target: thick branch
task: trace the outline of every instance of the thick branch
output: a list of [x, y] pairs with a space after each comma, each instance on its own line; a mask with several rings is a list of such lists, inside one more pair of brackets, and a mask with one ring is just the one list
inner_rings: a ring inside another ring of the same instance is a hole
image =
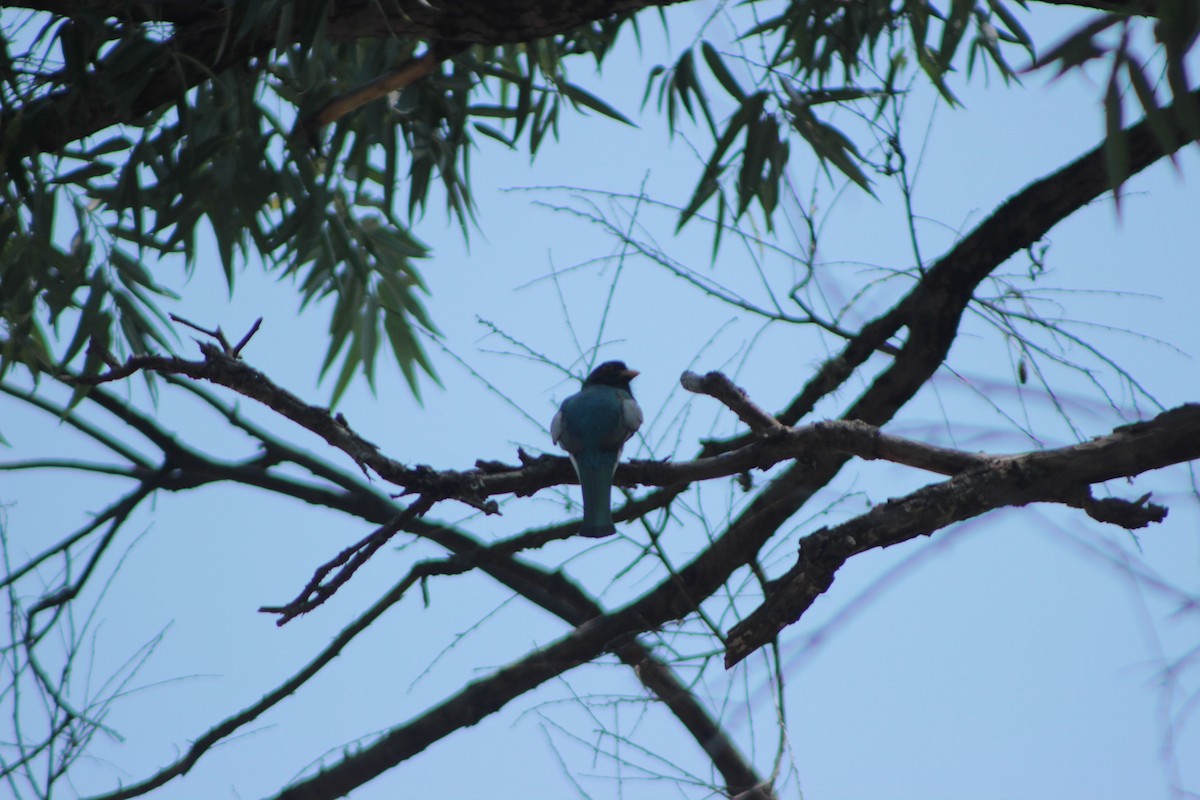
[[[1165, 508], [1144, 505], [1145, 497], [1135, 503], [1091, 499], [1089, 485], [1175, 464], [1200, 459], [1200, 405], [1186, 405], [1162, 414], [1152, 420], [1118, 428], [1112, 434], [1074, 446], [993, 459], [946, 482], [926, 487], [905, 497], [880, 504], [867, 513], [838, 526], [820, 530], [802, 540], [797, 564], [769, 586], [763, 604], [731, 630], [727, 644], [726, 666], [732, 666], [775, 638], [781, 629], [798, 620], [818, 596], [830, 588], [837, 570], [853, 555], [930, 534], [949, 525], [1003, 507], [1042, 502], [1062, 503], [1089, 511], [1099, 502], [1108, 510], [1102, 520], [1140, 527], [1165, 517]], [[1120, 514], [1111, 507], [1122, 504]]]

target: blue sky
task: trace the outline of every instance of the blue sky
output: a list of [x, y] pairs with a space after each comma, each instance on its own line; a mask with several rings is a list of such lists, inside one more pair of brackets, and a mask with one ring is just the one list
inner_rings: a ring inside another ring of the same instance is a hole
[[[1183, 698], [1161, 680], [1166, 665], [1195, 646], [1200, 627], [1195, 611], [1177, 614], [1179, 598], [1128, 577], [1143, 568], [1195, 593], [1200, 571], [1196, 505], [1186, 470], [1177, 468], [1108, 489], [1130, 499], [1150, 490], [1172, 509], [1167, 521], [1133, 538], [1071, 512], [1041, 507], [1004, 511], [890, 550], [855, 559], [805, 618], [783, 634], [786, 796], [809, 798], [1168, 798], [1175, 753], [1183, 787], [1200, 788], [1200, 739], [1193, 713], [1164, 748], [1164, 735]], [[676, 383], [683, 369], [727, 369], [761, 406], [778, 409], [837, 343], [804, 329], [769, 327], [703, 295], [576, 216], [545, 207], [595, 204], [627, 221], [633, 200], [616, 205], [596, 192], [638, 194], [684, 204], [700, 169], [685, 137], [669, 140], [653, 111], [637, 115], [645, 69], [669, 56], [626, 41], [594, 86], [641, 128], [570, 116], [536, 161], [486, 144], [472, 158], [479, 227], [464, 244], [457, 227], [432, 210], [416, 230], [435, 252], [423, 268], [443, 345], [497, 387], [495, 393], [432, 345], [444, 389], [425, 384], [424, 404], [415, 403], [396, 372], [384, 369], [375, 394], [356, 384], [340, 407], [356, 430], [397, 460], [465, 470], [478, 458], [515, 461], [516, 448], [551, 451], [547, 428], [558, 402], [576, 387], [551, 368], [520, 357], [479, 318], [562, 364], [577, 360], [576, 340], [593, 343], [609, 289], [616, 283], [600, 356], [623, 359], [643, 373], [633, 385], [648, 421], [629, 457], [691, 457], [700, 438], [733, 434], [737, 422], [713, 401], [686, 396]], [[102, 740], [75, 784], [84, 795], [146, 776], [214, 722], [256, 699], [297, 668], [417, 559], [437, 552], [423, 545], [382, 552], [328, 606], [279, 630], [256, 607], [291, 599], [317, 565], [369, 531], [335, 515], [234, 488], [218, 487], [159, 499], [126, 526], [127, 557], [102, 603], [92, 671], [103, 677], [164, 628], [164, 637], [108, 720], [125, 741]], [[429, 608], [415, 595], [390, 611], [310, 686], [157, 797], [264, 797], [324, 757], [334, 760], [360, 736], [395, 725], [567, 629], [480, 575], [431, 581]], [[571, 776], [593, 797], [661, 797], [666, 787], [646, 773], [710, 775], [694, 744], [659, 709], [644, 707], [642, 687], [611, 660], [575, 670], [356, 792], [361, 799], [411, 794], [571, 797]], [[1119, 218], [1109, 199], [1095, 203], [1052, 231], [1041, 290], [1166, 407], [1196, 398], [1197, 190], [1200, 161], [1194, 149], [1131, 180]], [[1020, 88], [977, 79], [953, 84], [967, 108], [950, 110], [922, 87], [912, 93], [905, 141], [926, 148], [915, 199], [923, 253], [931, 259], [1018, 189], [1095, 145], [1102, 133], [1102, 81], [1073, 75], [1051, 83], [1036, 73]], [[887, 430], [964, 449], [1009, 452], [1068, 443], [1076, 436], [1034, 385], [1017, 385], [1011, 348], [988, 325], [969, 319], [947, 369]], [[293, 290], [247, 268], [230, 300], [214, 260], [188, 283], [178, 314], [238, 334], [260, 315], [265, 322], [244, 356], [277, 382], [317, 403], [328, 396], [314, 381], [324, 347], [325, 319], [319, 309], [297, 316]], [[878, 199], [825, 183], [819, 194], [824, 289], [831, 298], [912, 261], [899, 195], [884, 185]], [[38, 550], [112, 499], [118, 481], [6, 474], [2, 494], [14, 549]], [[637, 221], [678, 262], [751, 298], [795, 282], [796, 260], [729, 244], [710, 266], [708, 231], [696, 225], [673, 237], [673, 216], [642, 204]], [[630, 525], [604, 543], [564, 540], [530, 557], [562, 568], [611, 607], [652, 587], [661, 567], [639, 557], [646, 535]], [[797, 537], [937, 479], [876, 461], [851, 465], [782, 535], [767, 564], [780, 572], [791, 563]], [[779, 744], [774, 697], [759, 657], [727, 674], [710, 668], [701, 684], [759, 768], [769, 773]], [[577, 487], [504, 501], [501, 516], [483, 518], [466, 506], [439, 506], [435, 515], [490, 541], [566, 517]], [[1053, 370], [1051, 378], [1081, 435], [1100, 435], [1153, 406], [1101, 374], [1121, 413], [1075, 374]], [[715, 482], [685, 497], [663, 543], [675, 564], [698, 552], [707, 530], [746, 501], [729, 482]], [[0, 405], [12, 457], [82, 452], [72, 433], [3, 399]], [[231, 458], [250, 448], [189, 401], [164, 391], [157, 415], [185, 435]], [[318, 440], [243, 400], [245, 414], [325, 456]], [[1074, 16], [1040, 8], [1028, 27], [1045, 43]], [[690, 4], [670, 10], [676, 55], [701, 12]], [[590, 744], [613, 745], [600, 729], [626, 736], [618, 751], [647, 770], [591, 753]], [[903, 284], [893, 281], [870, 297], [853, 322], [883, 308]], [[711, 647], [688, 629], [664, 634], [685, 654]], [[817, 418], [837, 414], [862, 386], [850, 386], [818, 409]], [[792, 160], [797, 182], [812, 178], [813, 160], [797, 146]], [[1183, 689], [1198, 691], [1195, 665], [1179, 674]], [[669, 764], [637, 753], [650, 746]]]

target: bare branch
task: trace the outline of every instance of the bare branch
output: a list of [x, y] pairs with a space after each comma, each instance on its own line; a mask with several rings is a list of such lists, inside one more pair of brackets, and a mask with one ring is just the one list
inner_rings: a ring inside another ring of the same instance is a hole
[[865, 514], [840, 525], [815, 532], [802, 540], [797, 564], [769, 586], [763, 604], [729, 632], [725, 665], [732, 666], [774, 638], [781, 629], [798, 620], [814, 600], [828, 589], [837, 570], [853, 555], [928, 535], [951, 524], [1006, 506], [1022, 506], [1036, 502], [1060, 503], [1087, 510], [1090, 515], [1105, 522], [1141, 527], [1165, 517], [1165, 508], [1145, 505], [1148, 496], [1131, 503], [1091, 499], [1090, 485], [1200, 458], [1200, 405], [1186, 405], [1163, 413], [1152, 420], [1118, 428], [1112, 434], [1069, 447], [992, 459], [986, 465], [880, 505]]
[[[317, 569], [313, 577], [297, 598], [284, 606], [261, 606], [259, 612], [280, 614], [276, 624], [281, 626], [298, 616], [309, 612], [322, 604], [353, 576], [355, 572], [373, 556], [375, 552], [412, 520], [424, 515], [432, 506], [434, 501], [430, 499], [420, 498], [401, 514], [357, 543], [345, 549], [332, 560]], [[327, 581], [325, 577], [336, 568], [336, 574]]]

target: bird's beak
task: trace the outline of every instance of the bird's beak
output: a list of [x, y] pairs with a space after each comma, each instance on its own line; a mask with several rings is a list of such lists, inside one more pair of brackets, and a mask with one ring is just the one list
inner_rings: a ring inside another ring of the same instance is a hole
[[625, 369], [621, 374], [622, 377], [628, 380], [631, 380], [639, 375], [640, 373], [639, 371], [630, 369]]

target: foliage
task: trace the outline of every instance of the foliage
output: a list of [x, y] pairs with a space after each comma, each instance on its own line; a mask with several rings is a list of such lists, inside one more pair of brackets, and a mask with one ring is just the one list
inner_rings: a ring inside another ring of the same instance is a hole
[[[475, 43], [439, 64], [433, 75], [313, 132], [303, 123], [341, 90], [369, 82], [420, 53], [398, 21], [380, 19], [372, 35], [334, 39], [326, 13], [335, 6], [254, 1], [229, 5], [217, 18], [168, 6], [157, 17], [144, 11], [112, 14], [82, 3], [69, 13], [6, 12], [0, 73], [1, 153], [6, 168], [0, 186], [0, 312], [6, 329], [0, 371], [18, 362], [36, 371], [77, 367], [92, 375], [110, 358], [171, 348], [174, 336], [163, 322], [179, 280], [167, 266], [180, 263], [186, 276], [211, 257], [203, 244], [210, 237], [231, 293], [239, 268], [256, 263], [295, 283], [302, 306], [330, 297], [329, 345], [321, 371], [335, 369], [334, 401], [359, 371], [372, 383], [381, 342], [386, 342], [414, 392], [420, 372], [435, 375], [421, 340], [437, 331], [424, 308], [419, 263], [429, 255], [412, 228], [435, 188], [466, 234], [472, 214], [469, 156], [488, 139], [536, 153], [555, 133], [563, 108], [629, 122], [623, 113], [568, 78], [567, 61], [586, 55], [599, 68], [622, 30], [639, 33], [633, 12], [610, 15], [560, 33], [516, 43]], [[728, 22], [735, 35], [724, 45], [702, 38], [669, 63], [650, 68], [646, 91], [674, 134], [685, 116], [711, 137], [711, 149], [679, 225], [711, 203], [719, 220], [737, 219], [756, 206], [769, 229], [777, 211], [793, 146], [802, 142], [834, 172], [871, 191], [871, 173], [887, 169], [855, 117], [879, 116], [901, 91], [911, 63], [953, 104], [950, 73], [995, 70], [1006, 81], [1017, 78], [1012, 57], [1031, 58], [1035, 50], [1011, 0], [824, 0], [784, 3], [757, 0], [741, 8], [720, 8], [709, 23]], [[1107, 12], [1036, 62], [1068, 70], [1104, 56], [1111, 62], [1105, 99], [1111, 180], [1118, 186], [1129, 171], [1123, 135], [1125, 96], [1131, 88], [1163, 146], [1200, 130], [1200, 113], [1183, 65], [1196, 40], [1199, 10], [1188, 0], [1163, 0], [1154, 27], [1174, 105], [1162, 106], [1148, 59], [1138, 54], [1140, 19]]]
[[[5, 46], [20, 49], [0, 93], [0, 112], [5, 120], [3, 196], [6, 210], [0, 220], [0, 258], [6, 327], [4, 369], [19, 362], [36, 371], [68, 368], [86, 348], [83, 374], [95, 374], [109, 357], [171, 347], [161, 302], [173, 295], [144, 263], [180, 261], [188, 274], [209, 254], [201, 238], [209, 231], [231, 293], [238, 269], [261, 258], [266, 267], [295, 282], [302, 306], [327, 296], [333, 300], [323, 372], [341, 361], [332, 393], [335, 401], [360, 369], [371, 382], [380, 342], [386, 340], [413, 390], [418, 391], [417, 370], [434, 374], [419, 337], [437, 332], [419, 297], [425, 289], [415, 262], [428, 254], [399, 213], [402, 199], [409, 219], [421, 215], [435, 180], [440, 183], [447, 208], [465, 224], [472, 212], [467, 167], [475, 132], [513, 144], [527, 130], [532, 153], [554, 129], [563, 104], [622, 118], [600, 100], [566, 80], [562, 57], [590, 52], [599, 62], [622, 20], [603, 23], [543, 42], [475, 48], [445, 64], [432, 78], [408, 87], [390, 103], [374, 103], [311, 138], [297, 126], [343, 86], [361, 85], [413, 55], [417, 43], [390, 36], [331, 43], [322, 35], [321, 4], [299, 4], [289, 26], [298, 33], [295, 42], [279, 41], [267, 57], [210, 76], [145, 113], [137, 113], [151, 61], [171, 43], [156, 40], [157, 23], [84, 14], [58, 20], [41, 15], [6, 19]], [[38, 153], [40, 126], [71, 110], [73, 98], [87, 93], [106, 96], [114, 118], [130, 121], [54, 153]], [[265, 25], [275, 25], [274, 3], [252, 3], [229, 46], [263, 35]], [[46, 329], [64, 324], [72, 328], [65, 346], [56, 348]], [[74, 226], [56, 219], [60, 208], [73, 212]], [[492, 127], [495, 120], [512, 122], [508, 135]], [[397, 186], [407, 183], [407, 197], [397, 198]], [[484, 93], [500, 102], [479, 102]]]

